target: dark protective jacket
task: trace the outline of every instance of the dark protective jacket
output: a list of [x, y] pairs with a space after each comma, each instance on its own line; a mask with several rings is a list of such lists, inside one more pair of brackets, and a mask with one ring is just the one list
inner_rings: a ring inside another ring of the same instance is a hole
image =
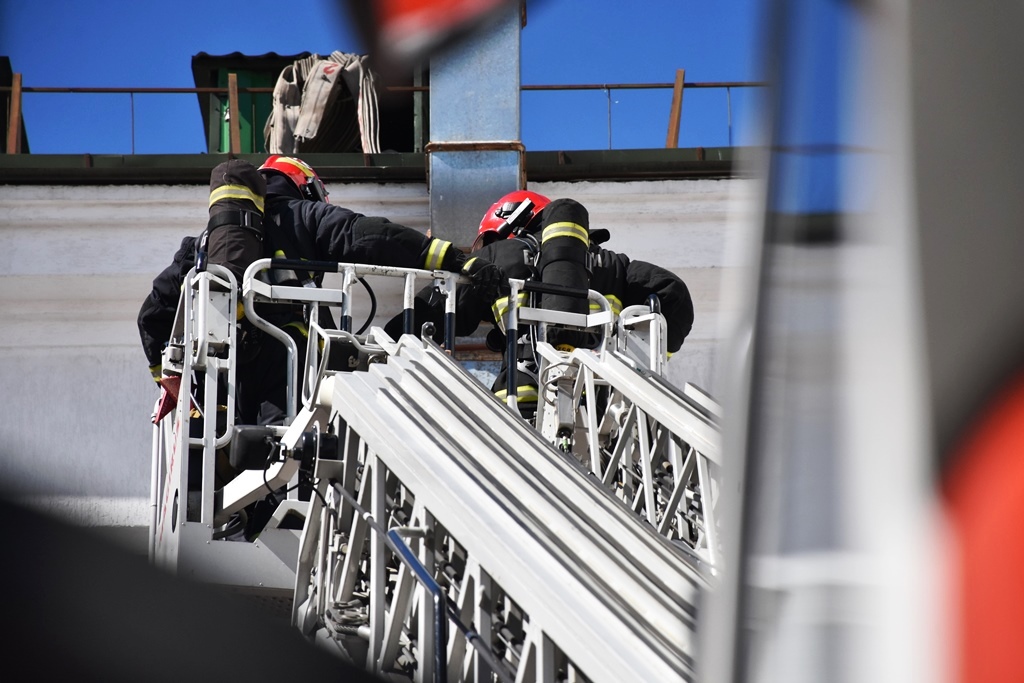
[[[646, 304], [651, 293], [658, 296], [667, 327], [667, 350], [673, 353], [679, 350], [692, 327], [694, 316], [693, 304], [687, 286], [677, 275], [665, 269], [643, 261], [631, 261], [627, 256], [591, 244], [592, 268], [590, 288], [606, 296], [616, 313], [631, 305]], [[499, 266], [509, 278], [524, 279], [537, 276], [532, 264], [537, 242], [528, 237], [499, 240], [473, 253]], [[461, 288], [457, 299], [456, 318], [456, 335], [469, 336], [486, 320], [494, 321], [493, 302], [485, 300], [467, 288]], [[438, 335], [443, 328], [443, 297], [426, 287], [417, 295], [415, 303], [415, 330], [426, 322], [433, 322]], [[385, 329], [394, 339], [402, 332], [400, 315], [388, 322]]]
[[[336, 261], [435, 270], [459, 271], [467, 257], [449, 242], [430, 238], [413, 229], [394, 223], [383, 217], [368, 217], [337, 205], [304, 200], [291, 182], [281, 174], [271, 173], [267, 175], [267, 192], [264, 221], [264, 257]], [[185, 237], [171, 264], [154, 279], [152, 290], [143, 303], [138, 316], [138, 325], [145, 354], [151, 366], [160, 365], [162, 350], [168, 341], [184, 278], [194, 265], [196, 237]]]
[[153, 287], [141, 306], [138, 316], [138, 325], [144, 352], [151, 367], [160, 366], [163, 349], [169, 339], [180, 296], [181, 287], [185, 277], [195, 264], [195, 249], [196, 237], [184, 237], [170, 264], [153, 281]]

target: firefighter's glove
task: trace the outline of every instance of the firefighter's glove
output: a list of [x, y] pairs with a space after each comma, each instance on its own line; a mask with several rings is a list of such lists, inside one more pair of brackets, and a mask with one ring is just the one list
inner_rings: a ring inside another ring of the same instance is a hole
[[509, 284], [504, 272], [495, 264], [477, 257], [470, 257], [462, 266], [460, 273], [471, 280], [474, 292], [489, 302], [508, 294]]

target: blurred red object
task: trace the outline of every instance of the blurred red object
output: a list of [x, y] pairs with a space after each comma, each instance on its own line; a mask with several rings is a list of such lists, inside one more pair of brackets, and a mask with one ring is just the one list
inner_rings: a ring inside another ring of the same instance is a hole
[[346, 0], [347, 12], [355, 19], [370, 53], [381, 71], [409, 66], [470, 33], [514, 1], [525, 12], [522, 0]]
[[943, 479], [945, 503], [954, 538], [952, 582], [957, 673], [952, 679], [961, 683], [994, 683], [1024, 681], [1024, 512], [1024, 377], [1022, 373], [995, 400], [956, 450]]

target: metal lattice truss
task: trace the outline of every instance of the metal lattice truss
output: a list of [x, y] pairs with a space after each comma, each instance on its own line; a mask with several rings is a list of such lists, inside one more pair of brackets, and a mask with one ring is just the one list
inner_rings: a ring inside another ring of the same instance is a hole
[[542, 390], [535, 423], [545, 437], [564, 451], [571, 451], [602, 485], [652, 527], [694, 554], [701, 569], [713, 573], [718, 569], [720, 554], [715, 513], [720, 465], [720, 407], [698, 387], [686, 384], [682, 392], [665, 382], [657, 371], [664, 367], [663, 320], [642, 306], [623, 310], [619, 332], [612, 344], [598, 350], [576, 349], [568, 354], [542, 342], [536, 344]]
[[[437, 347], [404, 336], [383, 363], [371, 365], [368, 371], [335, 376], [331, 381], [332, 446], [317, 455], [317, 486], [301, 541], [294, 621], [304, 633], [330, 643], [372, 671], [420, 680], [488, 680], [527, 681], [582, 680], [686, 680], [693, 676], [695, 603], [706, 582], [665, 538], [637, 522], [633, 513], [594, 484], [573, 458], [553, 448], [525, 421], [508, 419], [508, 409]], [[447, 638], [440, 623], [448, 620], [456, 626]]]

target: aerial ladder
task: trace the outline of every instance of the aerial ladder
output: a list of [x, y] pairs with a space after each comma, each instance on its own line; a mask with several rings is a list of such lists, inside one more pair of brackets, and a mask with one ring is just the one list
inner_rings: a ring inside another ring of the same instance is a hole
[[[175, 370], [181, 384], [155, 409], [150, 554], [153, 563], [176, 574], [279, 601], [303, 636], [390, 681], [551, 681], [694, 680], [699, 599], [722, 571], [715, 518], [720, 463], [717, 404], [696, 386], [673, 387], [664, 380], [664, 322], [656, 303], [627, 308], [616, 318], [600, 293], [583, 291], [596, 313], [574, 314], [534, 307], [531, 296], [558, 286], [512, 279], [512, 294], [527, 293], [526, 305], [511, 308], [504, 323], [510, 344], [524, 331], [537, 364], [539, 399], [535, 416], [523, 417], [514, 390], [502, 401], [454, 359], [455, 295], [462, 278], [447, 272], [303, 261], [301, 267], [331, 273], [341, 286], [314, 288], [269, 285], [261, 274], [296, 263], [266, 258], [249, 266], [240, 289], [229, 271], [213, 265], [187, 276], [164, 366]], [[288, 348], [290, 387], [285, 425], [235, 425], [232, 417], [239, 295], [248, 321]], [[402, 281], [404, 333], [396, 341], [377, 326], [351, 332], [356, 283], [394, 277]], [[426, 282], [445, 295], [444, 344], [434, 344], [430, 329], [419, 338], [412, 329], [413, 295]], [[300, 304], [309, 307], [309, 334], [303, 366], [294, 340], [259, 314], [261, 305]], [[268, 493], [277, 496], [275, 514], [254, 540], [230, 540], [234, 522]], [[560, 352], [542, 340], [549, 325], [594, 332], [596, 348]], [[226, 458], [245, 468], [225, 484], [218, 480], [218, 464]], [[340, 310], [338, 326], [321, 325], [319, 312], [325, 305]]]

